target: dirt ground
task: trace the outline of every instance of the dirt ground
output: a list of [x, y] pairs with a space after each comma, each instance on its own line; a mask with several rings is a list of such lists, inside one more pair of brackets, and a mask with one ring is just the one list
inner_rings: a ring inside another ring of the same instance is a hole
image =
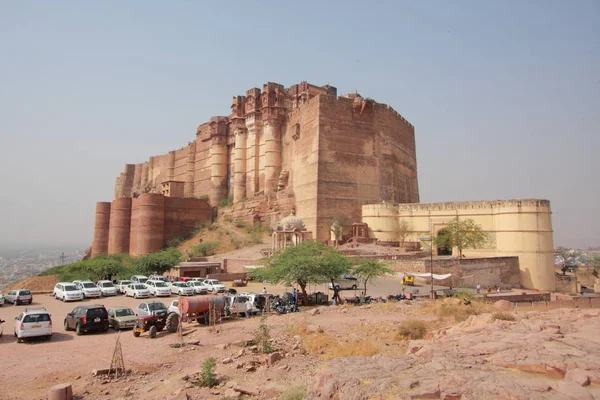
[[[293, 358], [285, 358], [272, 367], [259, 367], [256, 372], [246, 373], [244, 369], [236, 369], [238, 361], [222, 365], [221, 360], [228, 357], [234, 358], [241, 348], [229, 345], [233, 342], [252, 338], [261, 318], [223, 320], [215, 332], [195, 323], [184, 324], [184, 329], [192, 332], [184, 337], [186, 341], [199, 341], [200, 345], [175, 349], [168, 345], [180, 342], [178, 335], [162, 332], [152, 341], [146, 334], [136, 339], [130, 331], [122, 331], [120, 336], [126, 368], [138, 373], [124, 380], [109, 384], [91, 376], [92, 369], [109, 367], [117, 335], [114, 331], [76, 336], [74, 332], [65, 332], [63, 326], [64, 316], [78, 305], [98, 303], [108, 308], [119, 305], [135, 308], [141, 301], [121, 296], [97, 299], [87, 299], [82, 302], [64, 303], [45, 294], [34, 296], [32, 307], [45, 307], [51, 313], [53, 322], [53, 336], [50, 342], [34, 340], [18, 344], [13, 336], [14, 319], [26, 306], [6, 305], [0, 308], [0, 318], [7, 321], [3, 326], [4, 336], [0, 338], [2, 365], [0, 369], [0, 399], [43, 399], [49, 387], [64, 382], [72, 383], [76, 394], [90, 399], [103, 398], [160, 399], [167, 398], [186, 385], [181, 376], [198, 372], [203, 361], [211, 356], [217, 359], [217, 374], [244, 386], [263, 389], [271, 388], [276, 394], [293, 385], [306, 386], [318, 369], [321, 362], [319, 357], [297, 353]], [[284, 348], [294, 340], [294, 331], [298, 326], [315, 325], [327, 331], [332, 335], [342, 337], [355, 330], [354, 335], [362, 336], [355, 327], [379, 322], [384, 332], [386, 324], [396, 322], [404, 315], [390, 312], [372, 312], [358, 316], [351, 307], [340, 307], [340, 312], [309, 316], [304, 312], [287, 315], [272, 315], [266, 319], [273, 338], [282, 342], [281, 350], [284, 354], [292, 350]], [[400, 285], [396, 280], [382, 281], [368, 289], [373, 294], [399, 293]], [[282, 293], [292, 288], [267, 285], [260, 282], [250, 282], [249, 286], [237, 291], [261, 291], [265, 286], [270, 293]], [[188, 388], [199, 393], [200, 398], [219, 398], [225, 390]], [[260, 356], [249, 354], [239, 360], [254, 359]], [[160, 299], [167, 305], [177, 297]], [[354, 291], [344, 291], [347, 297], [354, 297]], [[228, 346], [228, 349], [218, 349], [215, 345]]]

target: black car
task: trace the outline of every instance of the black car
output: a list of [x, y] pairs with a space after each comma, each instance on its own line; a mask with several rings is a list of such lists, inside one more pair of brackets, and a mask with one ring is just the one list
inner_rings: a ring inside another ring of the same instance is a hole
[[66, 331], [75, 330], [77, 335], [81, 335], [85, 332], [94, 331], [101, 331], [106, 332], [109, 327], [108, 313], [106, 309], [103, 305], [86, 305], [84, 306], [76, 307], [72, 312], [68, 313], [64, 321], [64, 328]]

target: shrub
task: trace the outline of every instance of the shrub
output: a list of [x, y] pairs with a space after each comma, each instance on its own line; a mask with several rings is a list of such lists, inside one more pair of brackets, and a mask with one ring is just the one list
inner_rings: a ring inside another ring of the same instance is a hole
[[237, 238], [233, 237], [232, 236], [231, 241], [232, 245], [236, 248], [234, 249], [240, 249], [242, 246], [243, 248], [243, 241]]
[[216, 254], [216, 249], [220, 243], [218, 242], [204, 242], [195, 246], [189, 250], [187, 254], [189, 258], [198, 257], [203, 257], [210, 256]]
[[400, 325], [400, 327], [395, 337], [400, 340], [418, 340], [423, 338], [427, 332], [427, 328], [425, 322], [420, 320], [404, 320]]
[[255, 244], [259, 244], [263, 242], [261, 233], [253, 232], [251, 235], [250, 239], [251, 243]]
[[199, 222], [197, 222], [193, 231], [192, 230], [192, 235], [195, 235], [201, 233], [208, 224], [207, 222], [201, 221]]
[[232, 196], [228, 196], [228, 197], [224, 199], [219, 202], [219, 207], [225, 207], [232, 206], [233, 204], [233, 198]]
[[463, 299], [473, 300], [473, 294], [471, 290], [464, 288], [460, 288], [456, 290], [455, 298], [456, 297]]
[[238, 228], [244, 228], [246, 225], [245, 221], [241, 220], [235, 220], [234, 222], [234, 226]]
[[256, 332], [255, 331], [254, 342], [259, 348], [263, 353], [267, 354], [272, 352], [272, 346], [270, 340], [270, 330], [266, 323], [267, 316], [265, 315], [261, 317], [261, 321], [259, 326]]
[[200, 385], [207, 387], [214, 387], [217, 383], [216, 375], [214, 371], [216, 365], [216, 361], [214, 358], [210, 358], [205, 360], [202, 366], [202, 370], [200, 378]]
[[283, 392], [280, 395], [279, 400], [302, 400], [305, 398], [306, 394], [306, 388], [304, 387], [298, 386], [300, 387], [292, 387], [287, 389]]
[[501, 320], [514, 322], [516, 319], [514, 315], [510, 313], [506, 312], [496, 312], [492, 314], [492, 320]]

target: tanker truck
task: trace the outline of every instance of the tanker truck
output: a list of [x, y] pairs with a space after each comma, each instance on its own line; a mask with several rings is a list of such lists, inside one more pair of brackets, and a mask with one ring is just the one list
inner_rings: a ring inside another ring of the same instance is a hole
[[210, 323], [211, 311], [214, 310], [211, 317], [220, 319], [223, 313], [225, 306], [225, 297], [218, 295], [202, 295], [204, 296], [180, 297], [178, 301], [178, 313], [171, 313], [169, 316], [170, 319], [176, 319], [176, 321], [170, 322], [179, 324], [179, 317], [185, 322], [188, 322], [195, 319], [198, 323], [207, 325]]

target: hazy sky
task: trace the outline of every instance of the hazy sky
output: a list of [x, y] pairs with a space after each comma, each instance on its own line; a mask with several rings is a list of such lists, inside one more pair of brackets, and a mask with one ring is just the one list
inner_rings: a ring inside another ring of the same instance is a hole
[[183, 146], [194, 139], [196, 126], [215, 115], [228, 115], [232, 96], [271, 81], [289, 86], [300, 81], [337, 86], [339, 95], [356, 91], [392, 107], [415, 125], [420, 192], [422, 202], [523, 198], [544, 198], [552, 201], [555, 244], [574, 246], [600, 245], [599, 177], [600, 121], [600, 1], [317, 1], [258, 1], [188, 2], [140, 1], [64, 2], [0, 1], [0, 242], [6, 243], [56, 243], [88, 245], [92, 242], [95, 201], [112, 201], [115, 179], [127, 163], [136, 163]]

